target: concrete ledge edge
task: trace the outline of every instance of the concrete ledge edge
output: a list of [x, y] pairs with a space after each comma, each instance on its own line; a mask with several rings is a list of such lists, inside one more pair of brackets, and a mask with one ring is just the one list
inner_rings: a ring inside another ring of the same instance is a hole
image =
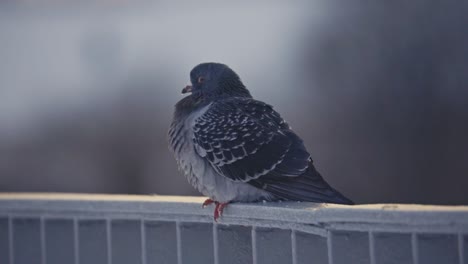
[[[295, 229], [322, 233], [316, 230], [345, 228], [356, 230], [396, 231], [405, 229], [428, 232], [441, 232], [468, 233], [468, 206], [443, 206], [400, 204], [386, 204], [344, 205], [297, 202], [233, 204], [228, 206], [223, 216], [220, 220], [220, 224], [233, 224], [281, 227], [282, 226], [296, 226]], [[212, 222], [213, 207], [209, 207], [202, 209], [200, 204], [207, 198], [201, 197], [149, 195], [116, 195], [94, 194], [46, 193], [0, 193], [0, 216], [20, 217], [29, 216], [57, 217], [88, 218], [116, 217], [126, 219], [153, 219], [173, 221], [193, 221]]]

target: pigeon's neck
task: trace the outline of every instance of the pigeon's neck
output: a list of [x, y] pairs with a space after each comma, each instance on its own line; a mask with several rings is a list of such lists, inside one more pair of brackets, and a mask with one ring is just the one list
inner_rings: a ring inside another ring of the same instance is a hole
[[178, 118], [182, 118], [187, 116], [191, 113], [197, 110], [202, 108], [210, 103], [210, 101], [204, 99], [204, 98], [196, 96], [194, 94], [187, 96], [179, 101], [175, 106], [175, 117]]

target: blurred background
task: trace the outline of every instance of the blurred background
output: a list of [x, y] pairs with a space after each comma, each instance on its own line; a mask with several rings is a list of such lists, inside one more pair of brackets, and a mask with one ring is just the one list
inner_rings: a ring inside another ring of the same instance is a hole
[[193, 195], [197, 194], [177, 169], [176, 163], [167, 148], [166, 135], [175, 103], [182, 98], [180, 91], [189, 82], [189, 71], [198, 63], [210, 61], [226, 63], [238, 73], [255, 98], [273, 105], [304, 140], [318, 168], [328, 182], [358, 203], [398, 202], [403, 203], [468, 204], [468, 1], [315, 1], [252, 3], [133, 1], [0, 1], [0, 191], [29, 191]]

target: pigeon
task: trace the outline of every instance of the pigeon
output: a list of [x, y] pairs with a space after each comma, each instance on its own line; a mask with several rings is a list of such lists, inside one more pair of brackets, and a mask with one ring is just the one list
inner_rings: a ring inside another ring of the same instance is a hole
[[209, 198], [203, 203], [203, 207], [215, 203], [214, 220], [218, 220], [227, 204], [233, 202], [288, 201], [304, 201], [322, 203], [353, 204], [353, 202], [331, 187], [314, 167], [313, 162], [301, 139], [278, 113], [268, 104], [254, 99], [237, 74], [226, 65], [219, 63], [202, 63], [193, 68], [190, 74], [191, 85], [184, 87], [181, 94], [190, 94], [176, 103], [173, 119], [168, 132], [169, 148], [173, 153], [180, 169], [193, 187]]

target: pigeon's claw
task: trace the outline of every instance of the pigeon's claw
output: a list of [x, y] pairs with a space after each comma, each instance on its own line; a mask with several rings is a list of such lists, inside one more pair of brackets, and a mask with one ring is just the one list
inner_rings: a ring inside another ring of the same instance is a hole
[[216, 206], [214, 212], [214, 219], [216, 223], [218, 219], [223, 213], [224, 208], [226, 207], [229, 202], [223, 203], [215, 202]]
[[213, 203], [214, 203], [216, 202], [211, 199], [207, 199], [203, 202], [202, 207], [203, 208], [204, 208], [209, 205]]
[[224, 209], [229, 202], [223, 203], [218, 202], [211, 199], [206, 199], [202, 205], [202, 209], [203, 208], [209, 205], [214, 203], [215, 204], [214, 215], [214, 219], [217, 223], [217, 221], [222, 214]]

